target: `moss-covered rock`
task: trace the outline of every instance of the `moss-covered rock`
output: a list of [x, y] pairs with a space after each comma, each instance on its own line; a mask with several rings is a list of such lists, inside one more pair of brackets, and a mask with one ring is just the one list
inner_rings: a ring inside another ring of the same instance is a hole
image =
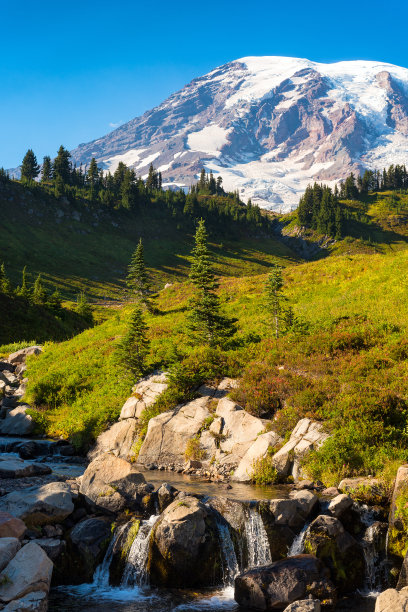
[[404, 559], [408, 549], [408, 466], [402, 466], [398, 469], [391, 504], [389, 518], [388, 549], [389, 554], [396, 557], [400, 560]]
[[352, 592], [363, 585], [365, 566], [363, 550], [356, 540], [346, 531], [340, 521], [334, 517], [319, 515], [311, 524], [306, 535], [304, 547], [305, 552], [317, 556], [330, 570], [332, 579], [340, 592], [345, 593]]

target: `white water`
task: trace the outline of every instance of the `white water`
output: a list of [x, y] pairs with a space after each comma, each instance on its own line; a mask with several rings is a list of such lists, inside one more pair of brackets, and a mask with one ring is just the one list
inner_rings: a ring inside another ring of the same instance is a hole
[[135, 585], [142, 586], [148, 585], [149, 579], [146, 567], [148, 557], [149, 549], [150, 536], [154, 525], [158, 519], [160, 515], [152, 515], [148, 520], [141, 523], [137, 535], [130, 548], [121, 582], [121, 586], [125, 587], [130, 587]]
[[250, 568], [270, 564], [272, 560], [268, 538], [261, 516], [254, 508], [250, 508], [248, 520], [245, 525], [246, 538], [248, 551], [248, 567]]
[[304, 544], [305, 538], [310, 524], [308, 521], [304, 526], [300, 532], [295, 538], [292, 543], [292, 544], [289, 548], [287, 556], [292, 557], [303, 553], [304, 549]]
[[239, 572], [239, 566], [235, 552], [234, 546], [231, 537], [228, 526], [223, 522], [217, 520], [217, 527], [219, 536], [219, 540], [223, 558], [223, 582], [224, 586], [229, 586], [234, 584], [234, 578]]
[[120, 526], [116, 529], [112, 538], [109, 545], [102, 563], [95, 570], [93, 578], [93, 583], [89, 586], [96, 587], [109, 587], [109, 573], [110, 565], [112, 560], [114, 547], [117, 541], [122, 534], [128, 524], [125, 524]]

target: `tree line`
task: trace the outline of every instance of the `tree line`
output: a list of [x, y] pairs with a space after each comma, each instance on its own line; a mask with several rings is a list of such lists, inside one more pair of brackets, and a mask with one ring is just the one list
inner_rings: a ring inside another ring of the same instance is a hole
[[[54, 160], [49, 156], [44, 156], [41, 167], [33, 150], [29, 149], [25, 155], [21, 165], [21, 184], [27, 185], [32, 189], [40, 189], [58, 198], [65, 197], [70, 201], [86, 205], [91, 205], [112, 211], [120, 209], [136, 211], [142, 207], [156, 206], [166, 211], [177, 221], [191, 223], [195, 226], [197, 220], [203, 218], [213, 232], [221, 231], [227, 234], [233, 230], [230, 226], [253, 231], [269, 231], [270, 223], [266, 216], [262, 215], [261, 210], [249, 200], [247, 204], [241, 201], [238, 191], [230, 192], [224, 190], [221, 175], [215, 179], [212, 173], [207, 173], [203, 168], [197, 183], [191, 186], [187, 193], [181, 189], [164, 189], [161, 173], [150, 164], [148, 175], [144, 180], [121, 161], [114, 172], [104, 171], [93, 157], [88, 165], [78, 167], [72, 163], [69, 151], [61, 145]], [[0, 169], [0, 181], [10, 180], [4, 169]]]

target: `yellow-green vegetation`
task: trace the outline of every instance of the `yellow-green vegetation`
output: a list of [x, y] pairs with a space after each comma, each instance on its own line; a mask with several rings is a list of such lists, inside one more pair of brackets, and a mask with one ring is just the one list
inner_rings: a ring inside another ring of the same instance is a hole
[[[159, 293], [157, 304], [160, 314], [146, 314], [151, 349], [147, 365], [151, 371], [156, 367], [171, 368], [172, 382], [168, 391], [145, 413], [142, 423], [142, 436], [150, 418], [177, 405], [180, 400], [194, 397], [195, 388], [204, 381], [244, 374], [238, 398], [244, 407], [253, 412], [262, 404], [262, 414], [276, 417], [275, 426], [283, 437], [295, 425], [298, 419], [306, 416], [323, 421], [332, 436], [319, 451], [310, 455], [306, 467], [309, 475], [330, 484], [338, 483], [341, 477], [379, 473], [389, 461], [408, 461], [407, 441], [408, 391], [408, 291], [406, 275], [408, 251], [400, 250], [394, 253], [342, 255], [313, 262], [286, 267], [283, 273], [285, 293], [297, 316], [304, 324], [302, 331], [290, 332], [277, 340], [273, 336], [273, 324], [264, 308], [263, 291], [266, 275], [221, 279], [219, 294], [226, 314], [237, 317], [239, 332], [219, 349], [197, 349], [192, 345], [185, 325], [187, 304], [192, 291], [189, 283], [176, 283]], [[115, 362], [115, 348], [125, 330], [130, 309], [124, 308], [103, 323], [61, 344], [47, 344], [44, 354], [29, 360], [27, 401], [32, 402], [47, 417], [47, 434], [69, 436], [79, 448], [85, 448], [103, 428], [116, 419], [134, 381], [124, 375]]]
[[388, 533], [388, 552], [401, 558], [404, 559], [408, 549], [408, 543], [406, 537], [408, 530], [408, 485], [404, 484], [400, 489], [395, 500], [395, 507], [393, 520]]
[[136, 519], [133, 522], [127, 532], [126, 539], [121, 549], [120, 555], [122, 560], [126, 561], [131, 547], [134, 541], [138, 534], [140, 526], [140, 520]]
[[205, 458], [206, 454], [205, 450], [201, 448], [200, 443], [198, 436], [195, 436], [189, 440], [186, 446], [185, 453], [185, 458], [188, 462], [188, 460], [195, 460], [199, 461]]
[[277, 471], [273, 464], [272, 459], [273, 455], [268, 453], [265, 457], [257, 458], [252, 464], [252, 471], [250, 475], [252, 482], [259, 485], [264, 485], [276, 483], [278, 479]]

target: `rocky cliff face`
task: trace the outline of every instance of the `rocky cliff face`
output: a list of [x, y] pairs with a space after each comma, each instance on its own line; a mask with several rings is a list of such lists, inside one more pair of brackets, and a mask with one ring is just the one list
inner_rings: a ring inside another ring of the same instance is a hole
[[248, 57], [226, 64], [193, 81], [155, 108], [123, 125], [104, 137], [87, 144], [82, 144], [72, 152], [73, 162], [86, 165], [93, 156], [108, 170], [114, 171], [120, 160], [135, 168], [138, 175], [145, 176], [151, 163], [162, 172], [167, 187], [187, 187], [195, 181], [202, 166], [222, 176], [227, 189], [239, 189], [243, 199], [250, 197], [261, 206], [277, 210], [287, 210], [297, 205], [300, 194], [311, 180], [334, 181], [362, 168], [381, 168], [392, 163], [405, 163], [408, 146], [408, 69], [378, 62], [359, 61], [322, 64], [303, 59], [279, 57]]

